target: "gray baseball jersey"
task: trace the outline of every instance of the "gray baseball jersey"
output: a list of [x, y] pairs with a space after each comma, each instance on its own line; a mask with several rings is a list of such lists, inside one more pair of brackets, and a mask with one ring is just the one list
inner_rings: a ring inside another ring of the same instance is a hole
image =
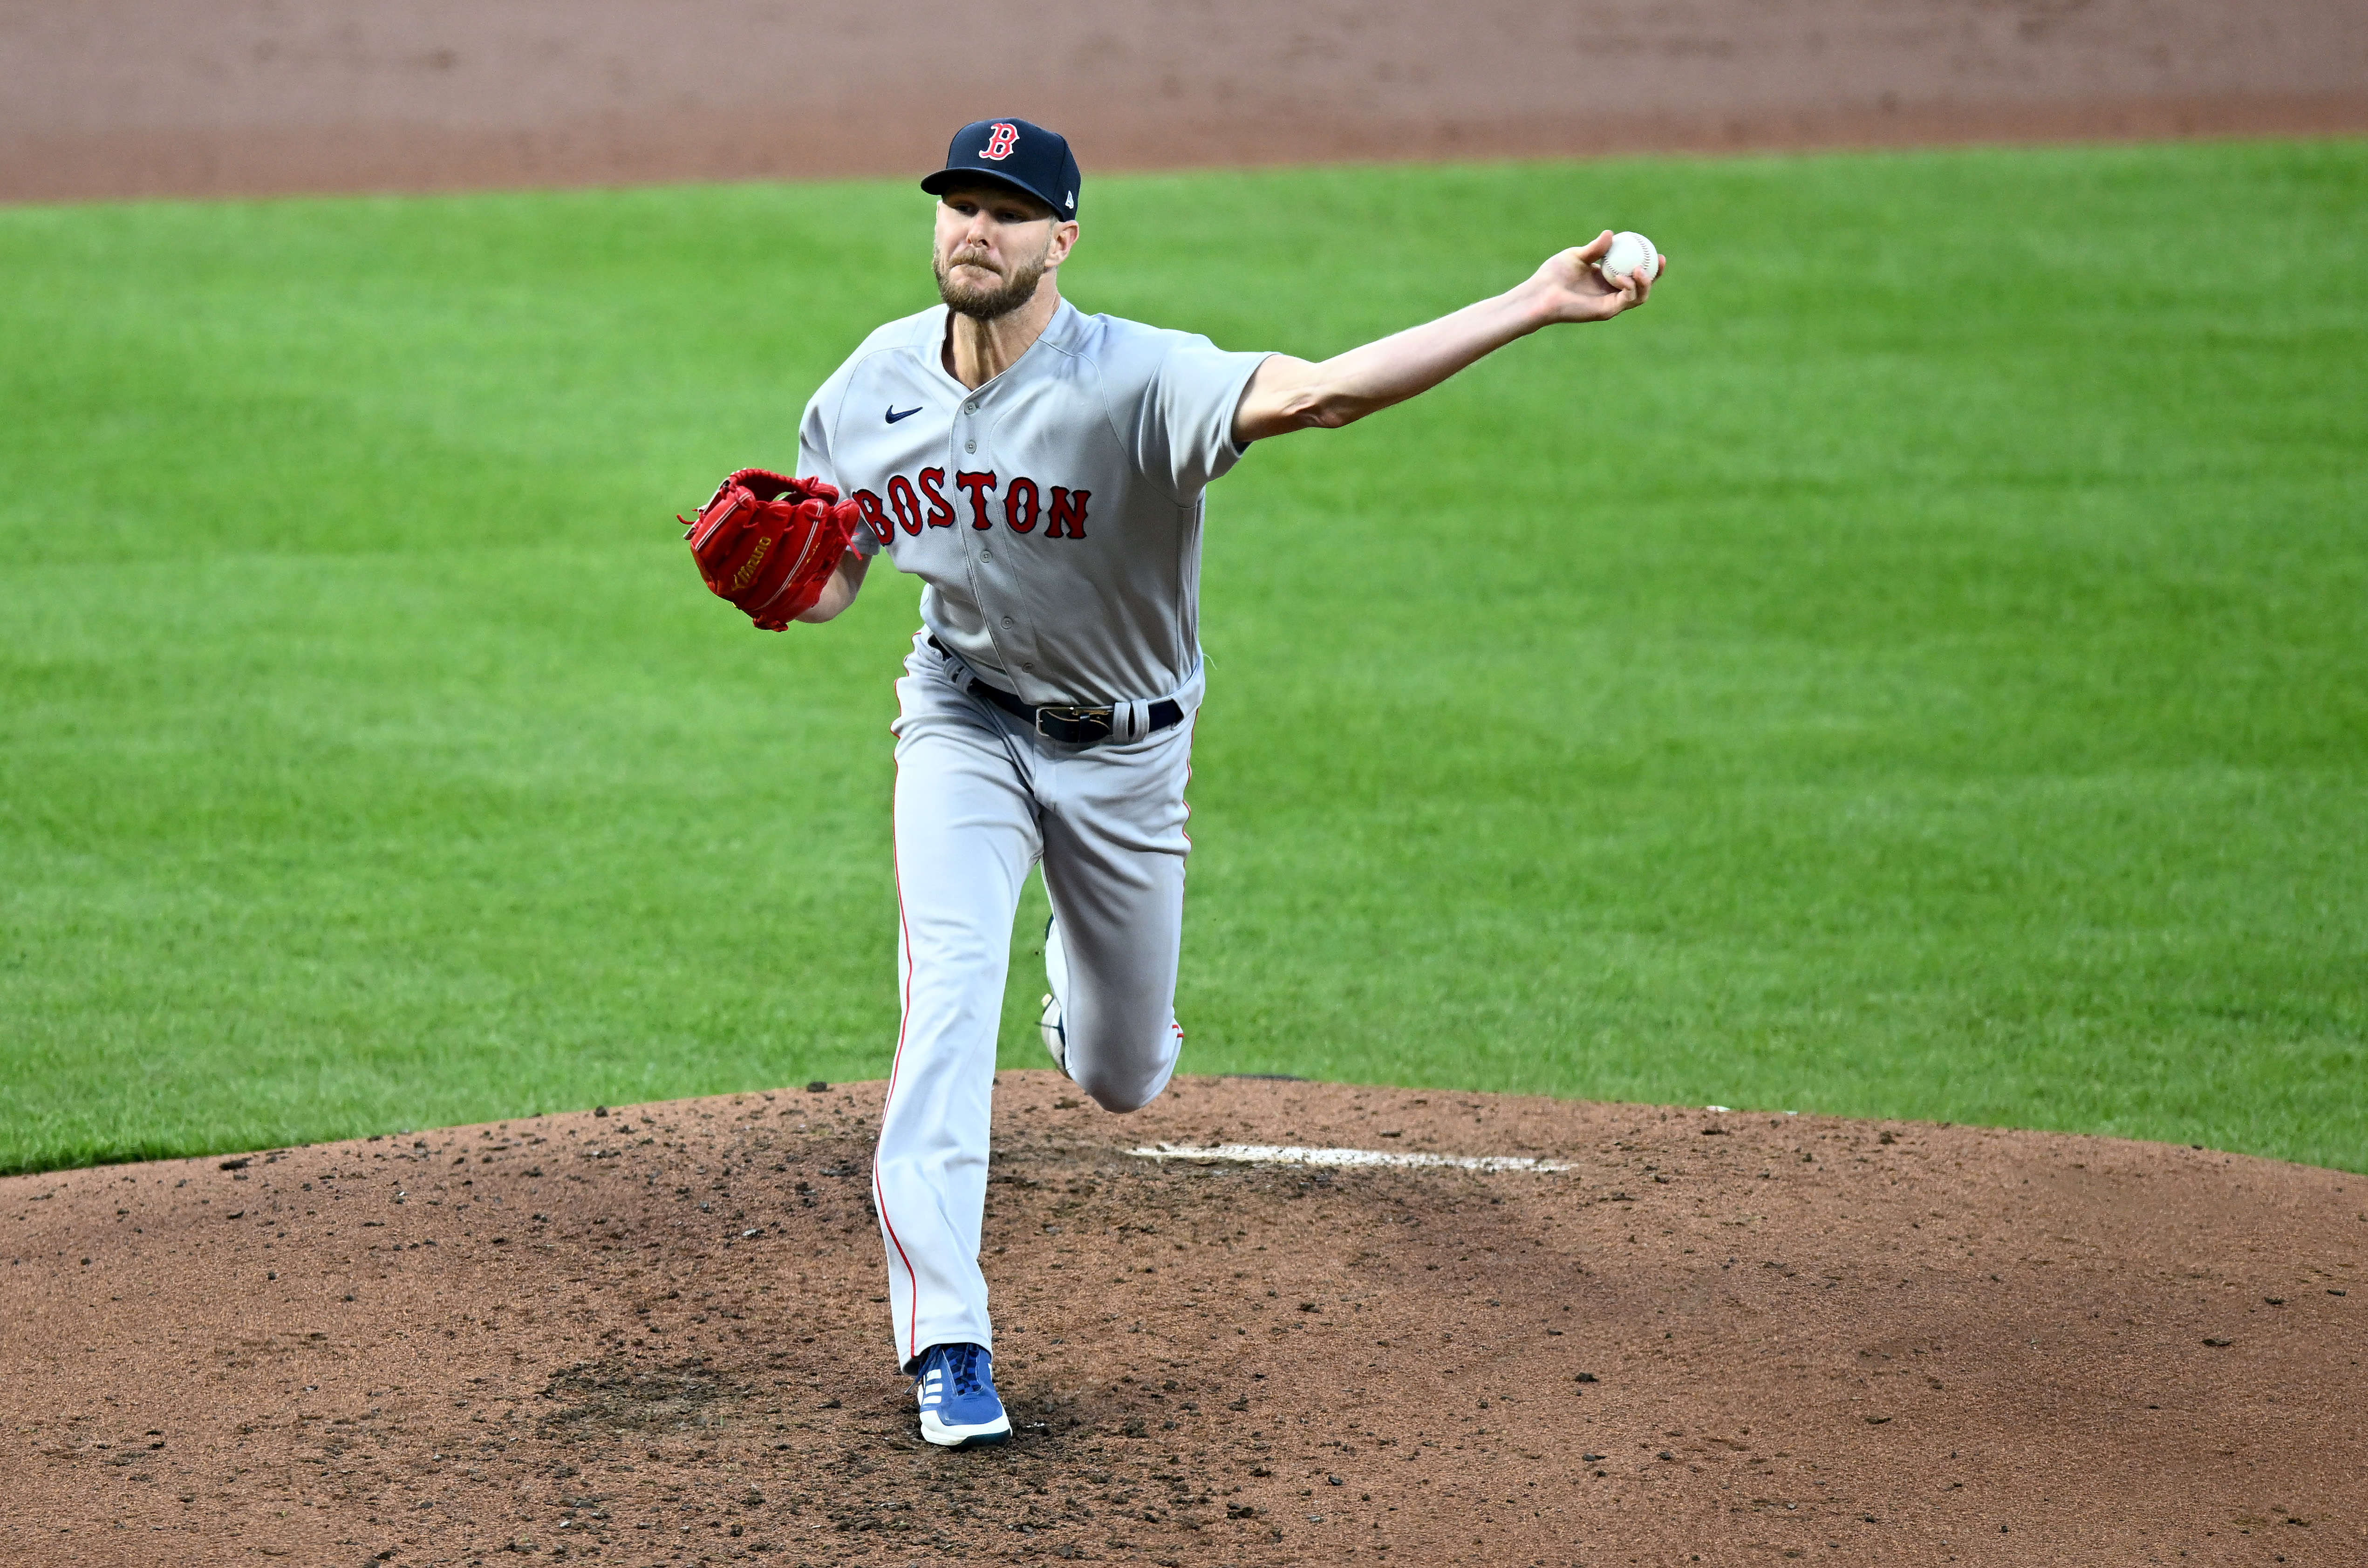
[[941, 359], [949, 312], [942, 305], [881, 327], [816, 391], [801, 421], [799, 474], [825, 480], [859, 503], [896, 568], [925, 579], [921, 614], [930, 631], [968, 665], [1031, 704], [1102, 704], [1158, 698], [1180, 690], [1198, 670], [1197, 601], [1203, 487], [1239, 460], [1230, 424], [1245, 386], [1265, 354], [1221, 352], [1206, 337], [1079, 312], [1064, 301], [1037, 342], [1010, 368], [973, 392], [961, 386]]

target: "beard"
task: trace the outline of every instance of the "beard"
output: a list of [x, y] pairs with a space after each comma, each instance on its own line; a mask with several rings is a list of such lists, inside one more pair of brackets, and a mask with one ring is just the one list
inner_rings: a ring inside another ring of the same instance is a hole
[[[933, 255], [932, 264], [941, 300], [952, 311], [983, 322], [996, 320], [1019, 309], [1031, 300], [1046, 269], [1043, 263], [1049, 252], [1049, 240], [1046, 252], [1029, 262], [1015, 266], [1012, 274], [996, 284], [982, 285], [956, 281], [951, 275], [950, 263]], [[964, 262], [975, 267], [983, 264]]]

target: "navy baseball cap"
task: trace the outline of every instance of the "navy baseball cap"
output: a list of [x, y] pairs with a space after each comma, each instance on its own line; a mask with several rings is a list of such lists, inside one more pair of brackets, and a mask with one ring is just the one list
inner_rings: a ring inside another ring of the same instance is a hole
[[937, 196], [967, 178], [984, 176], [1043, 201], [1063, 222], [1076, 218], [1079, 180], [1078, 165], [1064, 137], [1022, 119], [1009, 119], [974, 122], [963, 127], [951, 138], [945, 167], [920, 181], [922, 190]]

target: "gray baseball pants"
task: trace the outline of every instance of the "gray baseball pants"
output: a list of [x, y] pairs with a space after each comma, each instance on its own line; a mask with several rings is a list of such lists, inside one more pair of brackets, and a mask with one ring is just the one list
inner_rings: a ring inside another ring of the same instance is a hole
[[948, 661], [919, 636], [898, 685], [894, 837], [900, 914], [898, 971], [902, 1019], [874, 1165], [874, 1194], [885, 1247], [896, 1356], [906, 1368], [938, 1343], [994, 1344], [980, 1256], [996, 1050], [1013, 922], [1027, 873], [1040, 862], [1068, 961], [1064, 997], [1068, 1071], [1082, 1090], [1108, 1110], [1133, 1111], [1157, 1096], [1173, 1074], [1182, 1039], [1174, 1017], [1187, 851], [1185, 789], [1200, 679], [1186, 689], [1184, 721], [1136, 742], [1071, 745], [1042, 738], [1022, 721], [957, 687]]

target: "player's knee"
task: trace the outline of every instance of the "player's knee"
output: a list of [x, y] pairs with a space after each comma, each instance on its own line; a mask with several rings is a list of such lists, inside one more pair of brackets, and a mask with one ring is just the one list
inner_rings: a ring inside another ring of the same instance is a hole
[[1166, 1074], [1146, 1081], [1137, 1074], [1126, 1075], [1081, 1072], [1077, 1077], [1078, 1086], [1102, 1108], [1114, 1113], [1124, 1114], [1140, 1109], [1156, 1098], [1165, 1086]]
[[1097, 1052], [1073, 1051], [1069, 1068], [1077, 1085], [1103, 1109], [1121, 1114], [1140, 1109], [1159, 1096], [1172, 1075], [1177, 1060], [1172, 1033], [1159, 1042], [1163, 1048], [1142, 1057], [1114, 1061]]

